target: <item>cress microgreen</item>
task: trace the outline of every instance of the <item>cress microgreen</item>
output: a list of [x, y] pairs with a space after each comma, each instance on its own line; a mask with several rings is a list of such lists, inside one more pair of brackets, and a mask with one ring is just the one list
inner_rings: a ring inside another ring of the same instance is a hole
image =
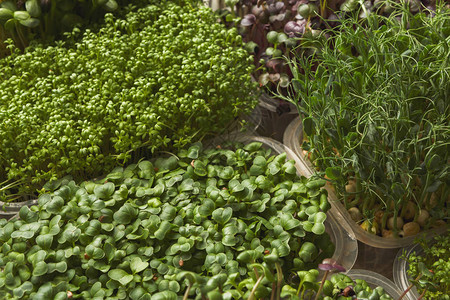
[[[128, 296], [132, 299], [157, 299], [175, 299], [184, 295], [184, 299], [206, 297], [217, 299], [279, 298], [283, 285], [298, 285], [299, 277], [290, 275], [316, 267], [325, 258], [333, 255], [334, 249], [329, 236], [321, 231], [318, 235], [305, 224], [323, 224], [325, 218], [313, 216], [324, 214], [318, 207], [321, 196], [327, 193], [319, 183], [309, 184], [313, 180], [298, 176], [290, 167], [294, 162], [286, 159], [286, 153], [275, 155], [258, 143], [252, 143], [247, 145], [235, 144], [204, 150], [200, 143], [178, 152], [174, 164], [171, 156], [116, 168], [104, 179], [76, 184], [70, 181], [39, 197], [37, 206], [21, 208], [19, 220], [0, 220], [0, 298], [66, 299], [70, 293], [72, 298], [121, 299]], [[196, 162], [201, 162], [208, 172], [196, 173]], [[224, 173], [225, 168], [231, 168], [231, 173]]]
[[[14, 41], [15, 45], [23, 50], [35, 39], [50, 40], [61, 36], [62, 32], [72, 30], [74, 26], [85, 25], [101, 20], [105, 13], [115, 11], [119, 6], [116, 0], [84, 1], [69, 0], [63, 1], [39, 0], [25, 0], [23, 1], [11, 0], [0, 1], [0, 58], [11, 53], [8, 53], [6, 40], [10, 38]], [[123, 2], [122, 4], [128, 4], [128, 2]]]
[[70, 174], [76, 179], [95, 178], [117, 163], [124, 163], [146, 151], [171, 147], [181, 147], [193, 139], [220, 132], [239, 115], [249, 112], [257, 103], [250, 76], [252, 66], [247, 53], [242, 47], [241, 37], [233, 30], [229, 30], [217, 23], [209, 8], [195, 5], [196, 1], [163, 2], [130, 12], [122, 19], [116, 19], [110, 14], [106, 15], [104, 24], [99, 31], [85, 30], [80, 40], [74, 38], [76, 33], [53, 46], [34, 45], [23, 54], [15, 54], [0, 61], [0, 181], [23, 179], [22, 192], [34, 193], [36, 188], [40, 189], [43, 182]]

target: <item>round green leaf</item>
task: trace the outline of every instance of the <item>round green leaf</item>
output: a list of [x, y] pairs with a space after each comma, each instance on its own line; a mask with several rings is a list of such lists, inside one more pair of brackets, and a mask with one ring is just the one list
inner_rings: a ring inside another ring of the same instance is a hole
[[4, 20], [5, 21], [10, 19], [14, 17], [14, 12], [6, 8], [1, 7], [0, 10], [0, 20]]
[[152, 295], [151, 299], [154, 300], [175, 300], [177, 299], [177, 295], [176, 293], [172, 291], [167, 290], [165, 291], [156, 293]]
[[225, 208], [221, 207], [216, 209], [212, 212], [212, 218], [217, 222], [223, 225], [224, 224], [226, 223], [231, 219], [233, 211], [231, 207], [227, 207]]
[[100, 185], [95, 186], [94, 190], [94, 194], [99, 198], [105, 200], [109, 199], [113, 194], [115, 190], [115, 186], [114, 183], [110, 182], [107, 182], [106, 184]]
[[168, 221], [164, 220], [163, 220], [160, 225], [157, 231], [156, 230], [154, 234], [157, 240], [163, 240], [166, 234], [171, 228], [172, 226]]
[[138, 214], [138, 210], [128, 203], [125, 203], [119, 210], [115, 212], [113, 216], [114, 220], [115, 221], [119, 224], [128, 224], [135, 219], [135, 218]]
[[19, 21], [23, 26], [31, 28], [35, 28], [35, 27], [39, 26], [40, 22], [40, 20], [35, 18], [31, 18], [23, 21]]
[[47, 264], [43, 261], [39, 261], [35, 266], [33, 272], [33, 276], [41, 276], [47, 273], [48, 268]]
[[138, 273], [144, 270], [148, 267], [149, 263], [147, 262], [141, 261], [143, 260], [139, 257], [135, 257], [131, 260], [130, 264], [130, 268], [133, 273], [134, 274]]
[[21, 298], [25, 295], [24, 294], [33, 290], [33, 285], [30, 281], [26, 281], [23, 283], [18, 287], [13, 290], [13, 293], [15, 297]]
[[215, 208], [215, 203], [211, 199], [207, 198], [203, 200], [201, 205], [198, 209], [199, 214], [204, 217], [211, 215]]
[[16, 19], [18, 21], [23, 21], [27, 20], [31, 18], [30, 14], [26, 11], [15, 11], [14, 14], [14, 19]]
[[126, 285], [133, 280], [133, 275], [128, 274], [127, 272], [121, 269], [113, 269], [108, 272], [108, 276], [112, 279], [118, 281], [120, 284], [125, 285]]
[[64, 204], [64, 200], [62, 197], [58, 196], [53, 196], [50, 201], [46, 203], [45, 207], [47, 211], [53, 214], [58, 214], [62, 208]]
[[41, 8], [38, 2], [38, 0], [27, 0], [25, 3], [25, 7], [27, 11], [30, 15], [32, 17], [39, 17], [41, 14]]
[[28, 206], [24, 206], [20, 208], [19, 215], [20, 219], [28, 223], [37, 221], [38, 217], [38, 214], [35, 212], [31, 211], [29, 207]]
[[274, 31], [269, 31], [271, 32], [268, 32], [266, 37], [268, 42], [273, 44], [277, 44], [278, 42], [278, 32]]
[[53, 241], [53, 235], [49, 234], [43, 234], [45, 235], [40, 235], [36, 237], [36, 244], [40, 246], [42, 249], [46, 250], [50, 249]]

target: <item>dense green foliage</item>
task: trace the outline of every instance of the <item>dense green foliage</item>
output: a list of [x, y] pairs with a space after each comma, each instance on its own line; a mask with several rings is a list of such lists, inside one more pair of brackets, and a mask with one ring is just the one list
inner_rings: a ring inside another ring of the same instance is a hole
[[317, 288], [319, 284], [318, 279], [318, 270], [312, 270], [299, 272], [299, 276], [302, 278], [302, 282], [297, 289], [289, 286], [284, 287], [281, 295], [286, 299], [319, 300], [372, 300], [394, 300], [392, 296], [386, 293], [383, 287], [379, 286], [373, 287], [368, 284], [365, 280], [357, 278], [352, 278], [344, 274], [340, 274], [340, 273], [332, 275], [330, 279], [324, 279], [321, 292], [319, 296], [316, 295]]
[[146, 161], [115, 169], [102, 180], [85, 182], [80, 185], [62, 180], [53, 183], [54, 192], [40, 195], [37, 206], [23, 207], [20, 212], [20, 220], [0, 220], [0, 287], [0, 298], [5, 299], [67, 299], [68, 290], [77, 299], [147, 299], [158, 299], [174, 299], [185, 292], [192, 299], [200, 299], [207, 294], [209, 299], [238, 299], [274, 297], [284, 284], [298, 284], [299, 278], [291, 275], [303, 270], [314, 268], [325, 258], [333, 255], [334, 247], [325, 231], [326, 212], [330, 208], [323, 180], [299, 178], [293, 160], [286, 160], [286, 153], [274, 155], [257, 142], [248, 144], [205, 150], [198, 143], [169, 157]]
[[311, 36], [314, 40], [322, 31], [338, 25], [340, 20], [356, 14], [360, 20], [366, 19], [368, 15], [373, 14], [387, 15], [398, 12], [399, 8], [407, 9], [413, 14], [427, 9], [435, 9], [437, 3], [446, 1], [444, 0], [431, 1], [427, 0], [371, 0], [367, 1], [355, 0], [291, 0], [287, 1], [275, 0], [228, 0], [222, 2], [226, 7], [218, 12], [224, 23], [230, 26], [236, 26], [242, 35], [247, 47], [254, 55], [255, 70], [254, 75], [260, 85], [265, 87], [271, 93], [275, 91], [286, 93], [285, 89], [293, 75], [282, 57], [307, 56], [311, 55]]
[[[411, 236], [421, 228], [427, 228], [437, 220], [448, 217], [450, 132], [449, 118], [450, 80], [450, 9], [440, 8], [435, 15], [421, 13], [414, 15], [405, 10], [387, 17], [372, 14], [364, 21], [353, 19], [345, 20], [331, 32], [331, 38], [321, 37], [315, 41], [315, 56], [308, 58], [299, 58], [289, 61], [294, 77], [290, 84], [291, 96], [284, 98], [295, 104], [303, 117], [303, 127], [307, 137], [303, 145], [304, 149], [309, 150], [313, 161], [334, 183], [347, 209], [356, 206], [370, 223], [368, 230], [392, 236], [400, 232]], [[419, 222], [419, 216], [426, 209], [427, 222]], [[400, 216], [406, 225], [415, 229], [411, 231], [401, 227]], [[388, 212], [378, 218], [373, 214], [378, 210]], [[385, 227], [391, 217], [393, 221], [390, 227]], [[354, 188], [345, 188], [355, 182]]]
[[[70, 32], [75, 26], [82, 27], [98, 25], [102, 20], [105, 13], [110, 12], [120, 15], [134, 7], [142, 7], [151, 3], [156, 3], [159, 1], [151, 0], [94, 0], [90, 1], [70, 0], [2, 0], [0, 3], [0, 58], [10, 54], [7, 48], [8, 44], [12, 43], [22, 50], [35, 41], [46, 42], [50, 42], [63, 36], [65, 32]], [[172, 0], [172, 2], [179, 2], [183, 0]], [[196, 0], [191, 1], [193, 4]]]
[[6, 47], [8, 38], [12, 39], [15, 45], [23, 49], [34, 39], [38, 37], [42, 39], [48, 39], [61, 34], [62, 32], [70, 30], [76, 25], [86, 25], [101, 18], [105, 12], [115, 11], [118, 7], [118, 3], [114, 0], [101, 0], [87, 1], [67, 0], [63, 1], [53, 0], [5, 0], [0, 2], [0, 57], [4, 56], [7, 52]]
[[372, 300], [376, 299], [383, 300], [394, 300], [391, 296], [387, 294], [383, 287], [379, 286], [373, 288], [364, 280], [357, 278], [353, 279], [346, 275], [342, 274], [334, 274], [330, 279], [325, 282], [324, 286], [327, 286], [327, 289], [323, 291], [325, 296], [322, 300], [330, 300], [334, 299], [345, 300], [357, 299], [360, 300]]
[[421, 247], [421, 251], [414, 252], [407, 257], [402, 258], [407, 260], [409, 267], [406, 271], [411, 282], [416, 286], [419, 293], [424, 295], [422, 299], [427, 299], [450, 300], [450, 254], [449, 250], [450, 246], [450, 231], [447, 231], [447, 234], [442, 236], [437, 236], [432, 240], [427, 240], [423, 239], [418, 241]]
[[250, 76], [252, 68], [250, 58], [243, 48], [241, 39], [234, 30], [227, 30], [216, 22], [208, 8], [163, 2], [166, 4], [153, 5], [128, 14], [125, 19], [115, 19], [108, 13], [104, 27], [98, 32], [87, 30], [79, 42], [69, 39], [52, 47], [34, 46], [23, 54], [13, 55], [0, 61], [0, 181], [6, 179], [23, 179], [24, 187], [36, 187], [45, 180], [70, 173], [75, 179], [96, 177], [117, 162], [121, 163], [129, 159], [133, 150], [144, 147], [153, 150], [170, 145], [181, 146], [189, 142], [192, 137], [201, 138], [206, 134], [219, 132], [238, 115], [248, 112], [256, 103]]

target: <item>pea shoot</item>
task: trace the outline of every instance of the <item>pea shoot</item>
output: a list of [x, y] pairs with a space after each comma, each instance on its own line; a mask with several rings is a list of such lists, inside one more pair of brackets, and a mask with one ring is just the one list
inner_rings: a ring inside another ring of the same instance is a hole
[[369, 14], [364, 22], [360, 22], [356, 17], [343, 20], [340, 25], [329, 31], [331, 38], [320, 37], [320, 46], [315, 47], [315, 54], [306, 58], [301, 56], [287, 61], [294, 76], [290, 83], [289, 97], [281, 97], [297, 106], [306, 138], [301, 143], [318, 170], [332, 182], [340, 200], [357, 224], [366, 231], [387, 238], [406, 237], [413, 236], [424, 230], [445, 225], [448, 217], [449, 177], [448, 169], [450, 132], [449, 122], [450, 72], [448, 49], [448, 23], [450, 19], [449, 10], [440, 5], [435, 13], [430, 11], [414, 14], [404, 7], [387, 17], [375, 14]]

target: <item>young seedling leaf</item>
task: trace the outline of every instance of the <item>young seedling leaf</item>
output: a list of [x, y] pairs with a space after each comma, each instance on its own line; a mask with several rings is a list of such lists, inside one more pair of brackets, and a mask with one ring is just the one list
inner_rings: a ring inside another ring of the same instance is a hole
[[112, 279], [118, 281], [120, 284], [124, 286], [131, 282], [133, 279], [133, 275], [128, 274], [127, 272], [121, 269], [113, 269], [108, 272], [108, 276]]

